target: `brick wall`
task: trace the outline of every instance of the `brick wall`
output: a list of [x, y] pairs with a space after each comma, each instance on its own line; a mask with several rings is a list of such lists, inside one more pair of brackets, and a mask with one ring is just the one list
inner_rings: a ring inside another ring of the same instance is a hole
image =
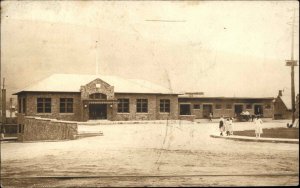
[[[52, 118], [64, 120], [75, 121], [80, 121], [81, 117], [81, 106], [80, 93], [38, 93], [29, 92], [25, 94], [18, 95], [19, 98], [25, 98], [26, 100], [26, 110], [25, 115], [28, 116], [36, 116], [46, 118]], [[37, 98], [51, 98], [51, 113], [37, 113]], [[60, 113], [60, 98], [73, 98], [73, 113]]]
[[287, 109], [287, 108], [284, 103], [281, 99], [282, 98], [278, 97], [275, 99], [274, 106], [274, 119], [291, 119], [292, 117], [292, 111]]
[[[264, 117], [272, 118], [273, 116], [273, 111], [274, 109], [272, 101], [274, 99], [235, 99], [225, 98], [221, 99], [211, 98], [179, 98], [179, 104], [183, 103], [186, 104], [190, 104], [191, 109], [191, 113], [193, 116], [194, 114], [196, 119], [200, 118], [204, 118], [203, 115], [203, 104], [212, 105], [213, 116], [214, 118], [218, 118], [222, 116], [222, 115], [228, 117], [233, 117], [235, 116], [234, 107], [236, 105], [241, 105], [243, 106], [243, 110], [247, 110], [250, 114], [254, 114], [254, 105], [262, 105], [263, 107], [263, 113]], [[195, 104], [200, 105], [200, 109], [195, 109], [193, 108]], [[246, 104], [250, 104], [252, 105], [251, 109], [246, 109]], [[216, 104], [219, 104], [223, 107], [220, 109], [216, 109]], [[231, 105], [231, 108], [229, 109], [226, 108], [227, 103]], [[266, 109], [266, 105], [270, 105], [271, 107], [270, 109]]]
[[[82, 100], [87, 99], [89, 99], [89, 95], [93, 94], [94, 93], [101, 93], [106, 95], [108, 100], [113, 99], [114, 99], [114, 87], [110, 85], [98, 78], [93, 81], [89, 83], [84, 86], [81, 86], [80, 90], [81, 92], [81, 98]], [[98, 88], [97, 89], [96, 84], [99, 84], [100, 86], [100, 88]]]
[[[145, 94], [124, 94], [116, 93], [115, 96], [116, 99], [125, 98], [129, 99], [129, 113], [118, 113], [117, 110], [117, 104], [114, 104], [112, 108], [112, 112], [111, 117], [113, 117], [113, 120], [121, 121], [132, 120], [155, 120], [168, 119], [166, 118], [173, 119], [178, 119], [178, 99], [177, 95], [167, 95]], [[148, 112], [146, 113], [137, 113], [136, 110], [136, 100], [139, 99], [148, 99]], [[160, 99], [169, 99], [170, 101], [170, 113], [160, 113]]]
[[[81, 93], [47, 93], [29, 92], [25, 94], [21, 94], [17, 97], [26, 99], [26, 113], [23, 115], [30, 116], [35, 116], [45, 118], [54, 118], [59, 120], [78, 121], [87, 121], [89, 118], [89, 113], [88, 102], [86, 99], [85, 101], [81, 100]], [[113, 98], [109, 93], [105, 93], [108, 94], [108, 99], [126, 98], [130, 99], [130, 113], [117, 113], [117, 104], [107, 105], [107, 119], [112, 120], [149, 120], [174, 119], [178, 119], [178, 99], [177, 95], [148, 94], [116, 94]], [[51, 113], [37, 113], [37, 98], [51, 98]], [[59, 113], [60, 98], [73, 98], [73, 113]], [[148, 113], [136, 113], [136, 99], [148, 99]], [[160, 99], [170, 99], [170, 113], [160, 113]], [[89, 89], [89, 87], [84, 87], [84, 89], [87, 94], [83, 95], [86, 97], [91, 93], [93, 93], [93, 89]], [[91, 88], [93, 88], [95, 84], [100, 81], [90, 83]], [[108, 87], [106, 85], [102, 83], [102, 87]]]
[[20, 131], [20, 133], [18, 133], [18, 140], [21, 141], [28, 141], [49, 140], [58, 140], [75, 139], [78, 132], [77, 124], [76, 122], [72, 122], [62, 121], [52, 119], [35, 117], [27, 116], [20, 118], [19, 122], [22, 127]]

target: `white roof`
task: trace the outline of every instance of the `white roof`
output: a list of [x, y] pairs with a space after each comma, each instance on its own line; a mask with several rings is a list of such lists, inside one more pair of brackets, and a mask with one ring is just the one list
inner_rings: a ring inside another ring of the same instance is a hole
[[287, 91], [283, 91], [285, 92], [282, 92], [282, 96], [280, 96], [281, 99], [287, 108], [287, 109], [291, 110], [292, 109], [292, 105], [291, 92]]
[[98, 78], [102, 80], [112, 86], [114, 86], [114, 93], [134, 93], [167, 94], [174, 94], [169, 89], [156, 84], [152, 83], [148, 81], [135, 79], [126, 79], [115, 76], [86, 75], [78, 74], [54, 74], [50, 76], [21, 90], [16, 93], [25, 91], [46, 92], [80, 92], [80, 86], [85, 85], [94, 80]]
[[236, 96], [238, 95], [216, 95], [206, 94], [204, 91], [204, 94], [187, 94], [187, 93], [177, 96], [180, 98], [226, 98], [243, 99], [274, 99], [274, 97], [263, 96], [259, 95], [255, 96], [251, 95], [247, 96], [241, 95]]

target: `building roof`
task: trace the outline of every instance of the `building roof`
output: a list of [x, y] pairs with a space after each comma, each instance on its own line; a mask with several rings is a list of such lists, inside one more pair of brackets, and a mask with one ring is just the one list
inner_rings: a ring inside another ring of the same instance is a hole
[[210, 98], [215, 99], [268, 99], [272, 100], [275, 98], [273, 97], [267, 97], [255, 96], [257, 97], [253, 96], [220, 96], [208, 95], [204, 93], [205, 94], [194, 94], [187, 93], [177, 96], [180, 98], [194, 98], [201, 99], [199, 98], [208, 99]]
[[71, 74], [54, 74], [50, 76], [21, 90], [17, 91], [15, 94], [22, 92], [80, 92], [80, 86], [85, 85], [94, 80], [98, 78], [102, 80], [112, 86], [114, 86], [114, 93], [138, 93], [161, 94], [175, 94], [168, 89], [159, 85], [152, 83], [148, 81], [135, 79], [126, 79], [119, 77], [115, 76], [93, 75]]
[[292, 110], [292, 105], [291, 92], [287, 91], [283, 91], [285, 92], [282, 92], [282, 96], [279, 96], [287, 108], [288, 110]]

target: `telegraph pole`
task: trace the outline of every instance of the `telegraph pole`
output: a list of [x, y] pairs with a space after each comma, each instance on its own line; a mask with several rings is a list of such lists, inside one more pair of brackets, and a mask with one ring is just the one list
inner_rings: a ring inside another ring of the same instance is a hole
[[291, 33], [292, 37], [291, 40], [291, 60], [286, 60], [286, 66], [290, 66], [291, 68], [291, 92], [292, 110], [292, 126], [295, 120], [295, 92], [294, 75], [294, 67], [297, 66], [297, 62], [298, 61], [294, 60], [294, 34], [295, 16], [295, 8], [293, 11], [293, 17]]
[[95, 50], [96, 55], [95, 53], [96, 57], [96, 75], [100, 74], [99, 73], [99, 69], [98, 58], [98, 53], [97, 49], [98, 45], [98, 41], [96, 41]]

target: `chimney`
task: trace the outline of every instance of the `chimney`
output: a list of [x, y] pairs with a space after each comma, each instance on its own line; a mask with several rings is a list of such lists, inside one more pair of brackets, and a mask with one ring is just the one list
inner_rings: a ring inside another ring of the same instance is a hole
[[279, 90], [278, 96], [282, 96], [282, 90]]

